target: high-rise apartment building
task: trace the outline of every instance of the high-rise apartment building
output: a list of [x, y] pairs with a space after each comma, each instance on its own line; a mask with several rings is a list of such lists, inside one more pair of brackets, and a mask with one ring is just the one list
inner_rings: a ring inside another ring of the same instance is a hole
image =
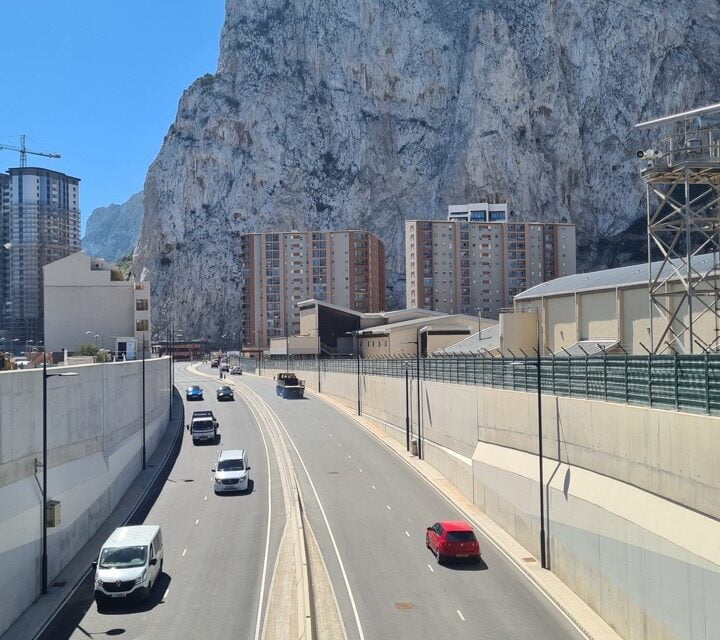
[[576, 273], [575, 225], [550, 223], [473, 222], [461, 220], [443, 221], [406, 221], [405, 230], [406, 264], [406, 300], [408, 308], [417, 307], [452, 314], [479, 314], [488, 318], [497, 318], [501, 308], [510, 306], [514, 295], [544, 281]]
[[266, 348], [270, 338], [299, 332], [299, 312], [296, 302], [313, 298], [363, 312], [385, 311], [385, 253], [383, 243], [370, 232], [347, 230], [349, 231], [256, 233], [242, 235], [240, 239], [239, 259], [241, 270], [241, 323], [242, 343], [244, 347]]
[[55, 171], [33, 167], [10, 168], [6, 174], [0, 174], [0, 285], [0, 342], [15, 344], [16, 347], [40, 343], [43, 339], [43, 266], [78, 251], [80, 247], [79, 179]]

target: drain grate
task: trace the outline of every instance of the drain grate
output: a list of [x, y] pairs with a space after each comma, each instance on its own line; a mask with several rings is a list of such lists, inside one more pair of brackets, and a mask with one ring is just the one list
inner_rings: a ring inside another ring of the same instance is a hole
[[329, 471], [328, 474], [332, 475], [336, 475], [339, 474], [339, 471]]
[[414, 608], [414, 604], [411, 602], [396, 602], [398, 603], [394, 603], [395, 608], [401, 610], [405, 610]]
[[194, 482], [194, 479], [184, 479], [183, 482], [187, 483]]

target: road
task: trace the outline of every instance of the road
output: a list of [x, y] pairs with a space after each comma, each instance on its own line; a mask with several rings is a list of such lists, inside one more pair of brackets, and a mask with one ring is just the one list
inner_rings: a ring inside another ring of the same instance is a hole
[[[203, 639], [226, 638], [255, 638], [261, 596], [265, 607], [270, 577], [285, 518], [277, 471], [272, 453], [269, 467], [262, 435], [246, 405], [240, 401], [219, 403], [215, 398], [218, 382], [191, 376], [179, 364], [176, 368], [176, 386], [181, 393], [189, 383], [199, 383], [205, 391], [203, 401], [184, 402], [186, 424], [193, 410], [212, 409], [220, 423], [221, 445], [194, 446], [186, 430], [181, 450], [157, 498], [143, 521], [162, 526], [164, 545], [164, 572], [154, 589], [148, 605], [131, 605], [98, 611], [92, 597], [92, 581], [85, 583], [43, 636], [46, 640], [95, 638], [117, 635], [128, 640], [143, 638]], [[244, 494], [214, 495], [211, 469], [221, 448], [247, 448], [251, 470], [251, 491]], [[272, 489], [270, 538], [267, 576], [262, 583], [269, 511], [269, 478]]]
[[[185, 405], [187, 419], [191, 410], [211, 407], [221, 421], [222, 447], [245, 447], [249, 452], [254, 487], [248, 495], [214, 496], [210, 472], [218, 447], [193, 447], [188, 432], [168, 478], [144, 520], [162, 526], [165, 543], [165, 574], [150, 604], [99, 613], [92, 601], [92, 584], [84, 585], [44, 638], [82, 638], [121, 635], [126, 639], [153, 638], [194, 639], [255, 638], [268, 596], [268, 586], [285, 516], [276, 463], [270, 447], [270, 462], [266, 461], [263, 432], [267, 427], [255, 422], [243, 398], [263, 401], [276, 416], [285, 435], [303, 495], [305, 513], [322, 553], [349, 640], [415, 639], [438, 637], [498, 640], [577, 640], [583, 636], [490, 542], [480, 537], [484, 561], [478, 565], [438, 565], [424, 543], [425, 527], [440, 519], [463, 519], [463, 515], [403, 461], [351, 419], [319, 399], [285, 400], [275, 396], [273, 381], [249, 375], [231, 378], [237, 389], [235, 403], [218, 404], [214, 396], [218, 381], [189, 373], [178, 364], [175, 383], [181, 391], [192, 381], [205, 389], [205, 401]], [[262, 580], [269, 508], [272, 513], [266, 580]], [[207, 374], [218, 371], [202, 367]]]
[[273, 381], [244, 375], [237, 384], [258, 394], [271, 408], [285, 427], [304, 499], [304, 508], [327, 565], [349, 638], [361, 640], [446, 637], [501, 640], [576, 640], [584, 636], [488, 541], [480, 538], [484, 562], [479, 565], [440, 566], [425, 546], [425, 528], [441, 519], [464, 519], [463, 515], [398, 457], [349, 418], [313, 395], [303, 400], [285, 400], [275, 395]]

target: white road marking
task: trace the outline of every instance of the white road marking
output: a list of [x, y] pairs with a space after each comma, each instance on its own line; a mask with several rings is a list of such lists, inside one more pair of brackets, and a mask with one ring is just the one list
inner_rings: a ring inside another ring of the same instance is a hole
[[195, 524], [196, 525], [200, 524], [199, 523], [199, 519], [196, 519]]
[[386, 507], [388, 510], [392, 510], [391, 509], [390, 505], [386, 505]]
[[204, 497], [204, 501], [208, 500], [207, 499], [207, 495], [205, 496]]
[[465, 621], [465, 618], [460, 610], [458, 610], [456, 611], [458, 615], [463, 622]]
[[363, 473], [363, 472], [362, 468], [359, 468], [359, 472], [362, 473]]
[[353, 457], [349, 454], [347, 455], [348, 459], [350, 459]]
[[169, 591], [169, 587], [168, 587], [165, 592], [162, 599], [163, 599], [164, 602], [167, 599]]
[[341, 443], [337, 443], [337, 446], [340, 447], [342, 446]]
[[274, 416], [278, 424], [282, 429], [296, 454], [305, 473], [321, 513], [329, 535], [343, 578], [353, 612], [358, 635], [360, 640], [365, 640], [364, 634], [357, 607], [344, 564], [341, 557], [337, 544], [324, 507], [320, 499], [316, 488], [305, 463], [294, 441], [284, 425], [267, 403], [264, 403], [268, 412]]
[[184, 549], [182, 553], [182, 557], [184, 557], [186, 555], [187, 549]]
[[434, 568], [429, 564], [427, 566], [430, 571], [430, 572], [434, 572]]
[[376, 489], [375, 485], [371, 485], [373, 490], [377, 490]]
[[410, 535], [408, 531], [405, 531], [405, 535], [408, 537], [410, 537]]

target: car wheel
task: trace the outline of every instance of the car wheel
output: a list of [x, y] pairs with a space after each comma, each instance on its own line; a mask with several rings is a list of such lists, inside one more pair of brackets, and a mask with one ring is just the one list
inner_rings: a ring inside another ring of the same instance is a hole
[[429, 549], [430, 549], [429, 537], [426, 534], [426, 548]]

